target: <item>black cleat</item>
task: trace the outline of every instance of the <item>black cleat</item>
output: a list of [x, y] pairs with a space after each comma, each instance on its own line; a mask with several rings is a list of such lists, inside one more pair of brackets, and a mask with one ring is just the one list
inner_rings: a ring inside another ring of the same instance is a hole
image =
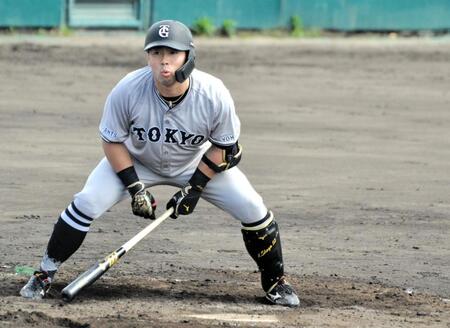
[[270, 301], [273, 304], [291, 307], [295, 307], [299, 306], [300, 302], [298, 297], [295, 292], [295, 291], [291, 285], [287, 283], [283, 278], [273, 288], [266, 293], [266, 299]]

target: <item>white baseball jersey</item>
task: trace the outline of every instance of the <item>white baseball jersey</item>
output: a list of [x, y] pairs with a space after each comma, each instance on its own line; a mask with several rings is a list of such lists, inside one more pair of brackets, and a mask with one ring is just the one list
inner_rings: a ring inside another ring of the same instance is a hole
[[238, 140], [240, 131], [240, 121], [236, 114], [232, 98], [228, 90], [220, 80], [204, 72], [195, 69], [190, 76], [190, 84], [188, 92], [182, 101], [172, 108], [167, 105], [157, 91], [150, 67], [145, 67], [128, 74], [116, 85], [107, 98], [99, 128], [102, 138], [108, 142], [123, 142], [132, 156], [145, 166], [161, 176], [174, 177], [198, 162], [211, 143], [226, 146], [234, 144]]

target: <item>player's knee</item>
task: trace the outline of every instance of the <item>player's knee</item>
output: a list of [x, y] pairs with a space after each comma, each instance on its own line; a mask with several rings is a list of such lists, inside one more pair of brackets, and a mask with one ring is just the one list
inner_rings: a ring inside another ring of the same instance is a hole
[[96, 195], [81, 192], [76, 194], [74, 198], [74, 202], [79, 210], [86, 215], [93, 219], [100, 217], [109, 208], [104, 202], [100, 194]]
[[264, 204], [261, 196], [257, 195], [252, 197], [246, 196], [240, 198], [234, 206], [245, 211], [245, 217], [240, 220], [246, 222], [254, 222], [259, 220], [267, 213], [267, 209]]

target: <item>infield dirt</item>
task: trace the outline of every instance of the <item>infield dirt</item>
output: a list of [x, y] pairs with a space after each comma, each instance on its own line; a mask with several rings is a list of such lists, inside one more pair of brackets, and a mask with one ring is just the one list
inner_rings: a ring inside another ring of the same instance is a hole
[[[96, 283], [81, 293], [72, 303], [63, 303], [58, 292], [81, 272], [132, 237], [149, 222], [132, 215], [127, 201], [117, 205], [94, 223], [81, 249], [63, 265], [50, 297], [40, 302], [22, 299], [17, 294], [28, 277], [14, 273], [16, 266], [38, 266], [56, 218], [82, 187], [87, 176], [103, 156], [97, 128], [105, 98], [115, 83], [130, 71], [146, 65], [142, 45], [145, 35], [132, 33], [87, 33], [67, 38], [16, 35], [0, 37], [0, 200], [0, 326], [5, 327], [408, 327], [450, 327], [450, 128], [450, 39], [354, 39], [280, 40], [265, 39], [197, 40], [198, 68], [220, 77], [232, 92], [242, 124], [243, 159], [240, 166], [275, 215], [280, 226], [287, 275], [301, 297], [301, 308], [291, 309], [265, 305], [255, 265], [244, 249], [239, 223], [202, 200], [193, 215], [176, 220], [166, 220]], [[153, 188], [161, 209], [176, 190], [170, 186]]]

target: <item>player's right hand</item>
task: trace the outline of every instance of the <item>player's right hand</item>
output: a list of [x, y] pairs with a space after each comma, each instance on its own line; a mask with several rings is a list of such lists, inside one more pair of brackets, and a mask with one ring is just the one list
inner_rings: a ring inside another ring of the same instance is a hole
[[139, 216], [149, 219], [154, 220], [155, 218], [156, 202], [154, 198], [150, 192], [145, 189], [145, 185], [139, 181], [128, 187], [128, 191], [129, 191], [132, 198], [131, 205], [133, 214]]

